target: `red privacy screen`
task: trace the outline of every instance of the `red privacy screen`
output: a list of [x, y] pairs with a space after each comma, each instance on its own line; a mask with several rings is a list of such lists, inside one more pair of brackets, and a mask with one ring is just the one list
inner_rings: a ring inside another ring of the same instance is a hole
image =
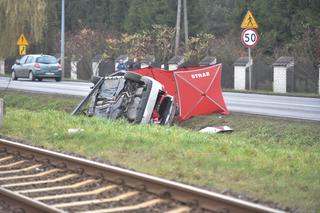
[[143, 75], [151, 77], [163, 84], [168, 93], [169, 94], [175, 97], [179, 110], [179, 121], [183, 121], [198, 115], [206, 115], [214, 113], [229, 114], [222, 95], [221, 82], [221, 74], [222, 68], [221, 63], [217, 65], [210, 66], [202, 67], [204, 66], [195, 67], [181, 68], [171, 71], [155, 68], [146, 68], [132, 71]]

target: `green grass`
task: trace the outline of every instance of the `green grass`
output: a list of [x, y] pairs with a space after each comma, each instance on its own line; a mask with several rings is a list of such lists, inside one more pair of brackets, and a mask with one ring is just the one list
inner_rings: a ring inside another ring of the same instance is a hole
[[[270, 200], [294, 208], [298, 208], [304, 211], [320, 211], [320, 145], [319, 141], [320, 131], [319, 122], [308, 122], [276, 119], [264, 117], [235, 114], [224, 117], [215, 115], [197, 117], [181, 124], [176, 124], [172, 127], [145, 125], [132, 125], [123, 120], [112, 122], [103, 119], [80, 116], [70, 116], [69, 112], [78, 104], [79, 99], [67, 99], [59, 97], [33, 96], [28, 96], [18, 93], [0, 93], [0, 97], [4, 97], [8, 107], [3, 128], [0, 131], [1, 135], [22, 139], [36, 145], [40, 145], [54, 150], [67, 151], [90, 157], [94, 157], [138, 171], [220, 191], [228, 190], [266, 201]], [[206, 126], [216, 126], [218, 125], [228, 125], [236, 130], [232, 133], [209, 135], [194, 131]], [[68, 128], [81, 128], [85, 131], [71, 136], [67, 133]]]
[[53, 95], [34, 93], [17, 92], [7, 91], [0, 91], [0, 98], [4, 99], [6, 106], [13, 108], [30, 110], [31, 111], [39, 112], [43, 110], [50, 109], [60, 111], [71, 112], [79, 103], [81, 99], [80, 97], [68, 96], [57, 95]]

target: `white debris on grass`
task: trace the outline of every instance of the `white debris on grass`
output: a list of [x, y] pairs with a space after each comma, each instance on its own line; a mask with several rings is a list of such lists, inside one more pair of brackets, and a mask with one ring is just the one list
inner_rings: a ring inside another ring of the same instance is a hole
[[216, 127], [206, 127], [200, 130], [199, 132], [206, 133], [214, 134], [215, 133], [228, 132], [232, 132], [233, 130], [233, 129], [227, 126], [220, 126]]
[[84, 131], [84, 129], [78, 128], [70, 128], [69, 127], [68, 132], [70, 135], [73, 134], [79, 133]]

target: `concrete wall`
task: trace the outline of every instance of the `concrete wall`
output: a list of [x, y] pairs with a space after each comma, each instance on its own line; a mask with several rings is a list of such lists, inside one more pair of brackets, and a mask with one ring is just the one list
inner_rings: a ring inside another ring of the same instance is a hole
[[287, 91], [287, 71], [286, 67], [274, 66], [273, 71], [273, 92], [280, 93], [286, 93]]
[[178, 65], [176, 64], [169, 64], [168, 67], [169, 65], [168, 69], [169, 71], [178, 69]]
[[71, 61], [70, 65], [71, 63], [71, 77], [70, 75], [71, 79], [72, 80], [77, 80], [78, 78], [77, 67], [78, 61]]
[[5, 60], [0, 58], [0, 74], [3, 75], [5, 74]]
[[239, 90], [245, 90], [246, 88], [246, 67], [244, 66], [234, 66], [234, 89]]
[[149, 64], [145, 63], [141, 63], [141, 68], [148, 68], [149, 66]]
[[99, 74], [99, 62], [92, 62], [92, 66], [93, 76], [98, 76]]

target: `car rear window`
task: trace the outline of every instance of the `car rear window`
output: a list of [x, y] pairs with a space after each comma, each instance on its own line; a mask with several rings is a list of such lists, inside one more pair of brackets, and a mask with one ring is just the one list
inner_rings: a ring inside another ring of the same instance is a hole
[[57, 63], [57, 59], [55, 57], [51, 56], [40, 56], [42, 57], [38, 57], [36, 60], [37, 63], [52, 64]]

